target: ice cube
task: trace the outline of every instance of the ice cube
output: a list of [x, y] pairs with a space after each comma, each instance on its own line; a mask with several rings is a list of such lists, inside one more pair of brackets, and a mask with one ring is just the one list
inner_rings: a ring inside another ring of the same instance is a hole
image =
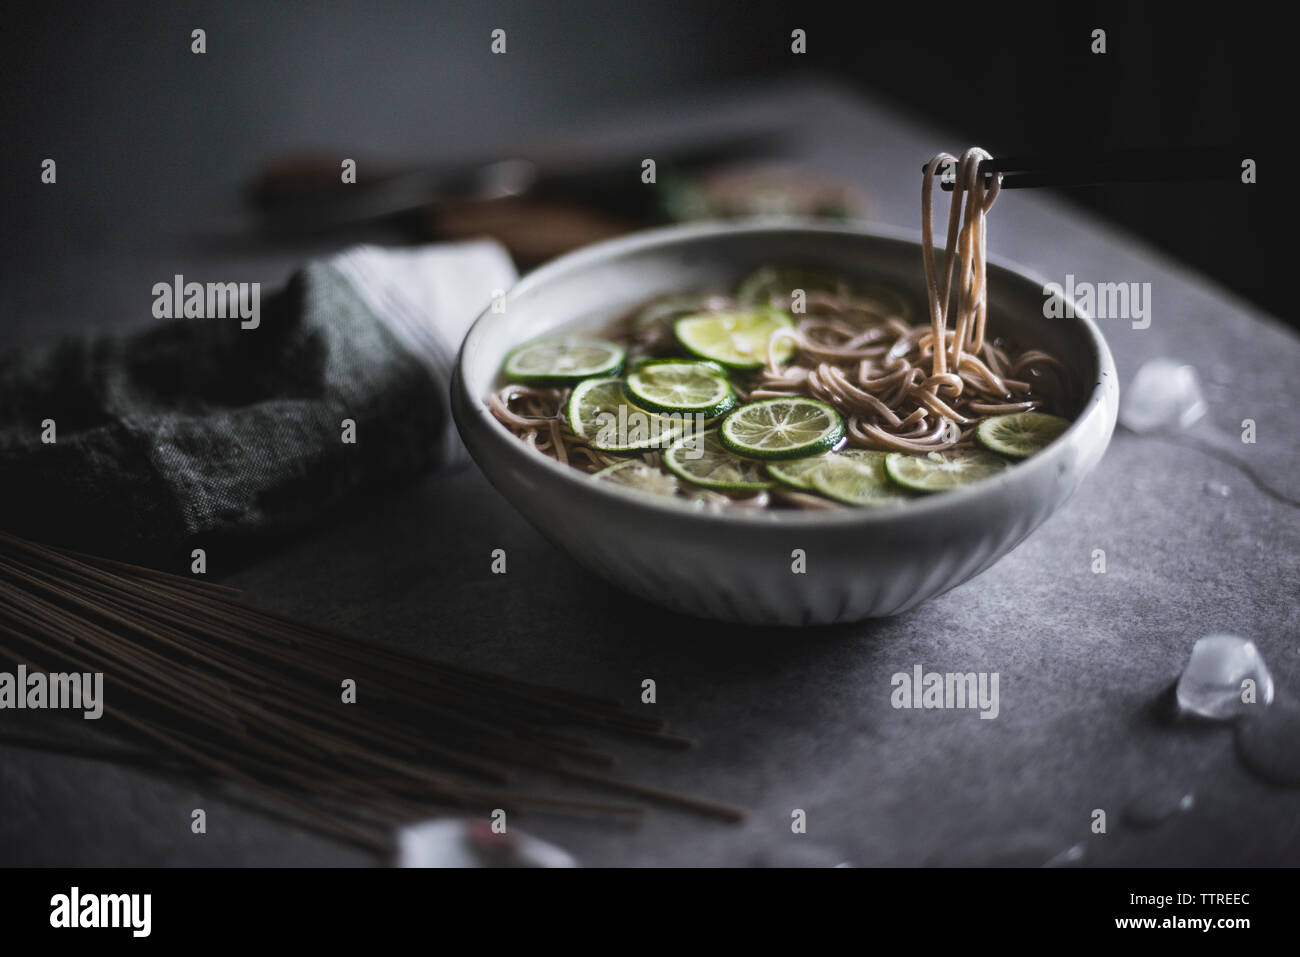
[[1230, 720], [1269, 706], [1273, 699], [1273, 680], [1261, 655], [1252, 641], [1234, 635], [1218, 634], [1200, 638], [1196, 643], [1176, 688], [1177, 701], [1182, 710], [1215, 720]]
[[452, 819], [420, 822], [402, 828], [397, 835], [397, 866], [407, 868], [554, 867], [565, 868], [578, 866], [576, 860], [561, 848], [521, 832], [495, 833], [487, 820], [457, 820]]
[[1043, 868], [1062, 868], [1079, 866], [1084, 860], [1086, 856], [1086, 847], [1082, 844], [1075, 844], [1055, 855], [1042, 864]]
[[1179, 363], [1171, 359], [1162, 357], [1147, 361], [1138, 370], [1128, 388], [1122, 392], [1119, 419], [1121, 426], [1138, 433], [1147, 433], [1163, 429], [1188, 428], [1205, 414], [1206, 406], [1197, 374], [1192, 366]]

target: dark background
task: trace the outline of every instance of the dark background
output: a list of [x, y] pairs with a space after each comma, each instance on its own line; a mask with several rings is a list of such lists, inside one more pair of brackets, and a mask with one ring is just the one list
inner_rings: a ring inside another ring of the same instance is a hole
[[[497, 149], [583, 130], [639, 106], [691, 101], [707, 91], [798, 75], [833, 78], [925, 117], [957, 138], [934, 145], [953, 152], [975, 142], [997, 153], [1238, 142], [1261, 163], [1258, 186], [1125, 185], [1071, 190], [1071, 199], [1106, 214], [1294, 325], [1288, 261], [1295, 201], [1283, 181], [1285, 166], [1263, 142], [1290, 121], [1287, 32], [1259, 11], [1198, 16], [1185, 7], [1138, 4], [1073, 8], [903, 4], [896, 6], [697, 2], [581, 3], [49, 4], [7, 8], [0, 22], [0, 114], [5, 144], [0, 189], [5, 315], [33, 322], [53, 291], [24, 288], [23, 279], [51, 257], [169, 236], [236, 202], [236, 190], [255, 166], [273, 152], [307, 146], [408, 159]], [[60, 162], [57, 196], [39, 186], [39, 163], [49, 155]], [[489, 33], [498, 25], [508, 30], [509, 55], [488, 56]], [[198, 25], [208, 32], [208, 54], [189, 53], [189, 31]], [[790, 54], [790, 31], [807, 30], [808, 54]], [[1089, 52], [1094, 27], [1107, 30], [1107, 54]], [[97, 287], [93, 268], [76, 294], [83, 299]]]

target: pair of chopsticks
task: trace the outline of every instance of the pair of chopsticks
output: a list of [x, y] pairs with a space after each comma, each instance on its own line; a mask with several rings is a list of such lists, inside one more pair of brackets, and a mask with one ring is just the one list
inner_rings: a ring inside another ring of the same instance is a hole
[[[1001, 189], [1080, 186], [1114, 183], [1241, 181], [1244, 160], [1253, 156], [1246, 147], [1217, 146], [1209, 147], [1166, 149], [1137, 149], [1082, 156], [1070, 152], [991, 158], [980, 163], [979, 170], [990, 183], [994, 174], [1002, 174]], [[942, 190], [951, 191], [954, 186], [950, 178], [941, 182]]]

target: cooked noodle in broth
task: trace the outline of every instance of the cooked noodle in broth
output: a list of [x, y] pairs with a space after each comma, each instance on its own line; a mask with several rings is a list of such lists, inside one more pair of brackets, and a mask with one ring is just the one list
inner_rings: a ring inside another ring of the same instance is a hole
[[[769, 267], [748, 278], [736, 291], [667, 296], [616, 319], [602, 337], [626, 351], [626, 366], [634, 371], [640, 361], [676, 357], [723, 361], [727, 382], [741, 408], [760, 401], [801, 397], [827, 403], [842, 421], [842, 444], [821, 451], [834, 457], [851, 448], [904, 455], [891, 457], [889, 474], [914, 492], [939, 489], [907, 482], [903, 465], [956, 469], [958, 463], [999, 452], [1014, 460], [1031, 452], [987, 441], [995, 426], [1014, 441], [1046, 423], [1048, 431], [1031, 451], [1054, 438], [1067, 423], [1052, 417], [1073, 414], [1072, 382], [1060, 359], [1038, 349], [1024, 349], [989, 335], [985, 256], [988, 213], [998, 196], [998, 178], [986, 184], [977, 167], [989, 154], [974, 147], [958, 158], [942, 152], [927, 164], [922, 186], [922, 253], [928, 323], [920, 321], [902, 290], [809, 271]], [[649, 475], [650, 469], [692, 477], [663, 463], [663, 450], [609, 451], [576, 431], [566, 408], [571, 386], [512, 382], [488, 398], [492, 413], [509, 430], [538, 451], [584, 471], [603, 473], [633, 458], [646, 463], [623, 474]], [[687, 346], [679, 322], [684, 317], [752, 317], [755, 310], [777, 312], [750, 368]], [[773, 481], [771, 490], [733, 489], [707, 479], [701, 483], [681, 482], [677, 492], [713, 507], [832, 507], [822, 483], [795, 487]], [[955, 172], [944, 247], [937, 258], [932, 223], [935, 175], [946, 168]], [[786, 405], [777, 402], [771, 415], [787, 415]], [[863, 454], [857, 459], [874, 467], [875, 457]], [[849, 502], [829, 489], [830, 498]]]

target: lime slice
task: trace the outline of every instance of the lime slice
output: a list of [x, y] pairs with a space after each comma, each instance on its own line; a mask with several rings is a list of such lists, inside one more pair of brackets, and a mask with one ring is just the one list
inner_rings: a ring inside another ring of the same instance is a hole
[[699, 413], [710, 419], [731, 410], [736, 404], [735, 392], [714, 363], [682, 360], [658, 360], [644, 363], [636, 367], [627, 377], [624, 384], [625, 393], [632, 402], [643, 409], [660, 413]]
[[572, 389], [566, 411], [571, 430], [594, 448], [605, 451], [619, 452], [664, 447], [684, 431], [689, 420], [679, 416], [661, 416], [638, 408], [625, 397], [622, 380], [617, 378], [585, 379]]
[[673, 476], [638, 459], [630, 459], [626, 461], [615, 463], [593, 474], [593, 478], [651, 494], [671, 497], [676, 495], [680, 487], [678, 480]]
[[768, 462], [765, 466], [768, 475], [784, 485], [796, 490], [809, 491], [813, 490], [811, 475], [813, 471], [828, 461], [828, 455], [823, 454], [803, 458]]
[[712, 360], [702, 359], [675, 359], [653, 358], [639, 358], [631, 362], [628, 367], [630, 371], [640, 371], [644, 366], [671, 362], [692, 364], [711, 371], [717, 375], [726, 378], [729, 374], [729, 370], [720, 363]]
[[980, 444], [991, 451], [1013, 458], [1025, 458], [1044, 448], [1065, 431], [1071, 425], [1068, 420], [1048, 414], [1031, 411], [985, 418], [977, 426], [975, 436]]
[[724, 490], [759, 490], [769, 488], [774, 484], [766, 477], [761, 463], [735, 456], [720, 441], [717, 430], [687, 435], [679, 439], [663, 453], [663, 462], [666, 468], [689, 483], [708, 488]]
[[802, 397], [783, 397], [764, 400], [742, 406], [725, 418], [720, 427], [721, 441], [733, 452], [744, 457], [768, 460], [797, 459], [831, 450], [844, 439], [845, 429], [842, 419], [831, 406], [821, 401]]
[[847, 293], [855, 298], [871, 301], [887, 319], [895, 316], [909, 322], [913, 311], [911, 304], [905, 296], [889, 286], [874, 283], [866, 284], [852, 283], [829, 272], [807, 269], [769, 267], [759, 269], [742, 281], [737, 290], [737, 297], [741, 302], [767, 305], [773, 302], [787, 303], [797, 288], [807, 293]]
[[639, 329], [699, 310], [702, 296], [698, 295], [672, 295], [658, 298], [646, 304], [636, 311], [632, 320], [632, 328]]
[[823, 462], [810, 475], [813, 490], [843, 504], [858, 506], [872, 506], [904, 501], [911, 497], [906, 492], [890, 482], [885, 470], [886, 453], [871, 450], [847, 449], [825, 457]]
[[615, 375], [623, 363], [625, 351], [621, 346], [603, 340], [569, 336], [542, 340], [522, 346], [511, 353], [505, 361], [504, 372], [511, 381], [533, 385], [564, 386], [592, 377]]
[[819, 292], [834, 293], [845, 285], [843, 281], [831, 273], [816, 270], [768, 266], [759, 269], [742, 281], [737, 289], [737, 297], [741, 302], [766, 305], [770, 305], [774, 298], [780, 301], [789, 300], [796, 289], [801, 289], [806, 293]]
[[[683, 317], [674, 323], [674, 332], [679, 342], [691, 353], [702, 358], [713, 360], [733, 369], [759, 369], [766, 363], [768, 342], [774, 333], [794, 326], [790, 318], [783, 310], [767, 307], [743, 311], [704, 313]], [[778, 361], [785, 362], [793, 355], [794, 345], [787, 337], [777, 343], [776, 354]]]
[[994, 475], [1009, 466], [1006, 461], [985, 451], [974, 449], [951, 449], [945, 451], [920, 454], [890, 453], [886, 456], [885, 469], [890, 479], [907, 489], [920, 492], [939, 492], [974, 482]]

